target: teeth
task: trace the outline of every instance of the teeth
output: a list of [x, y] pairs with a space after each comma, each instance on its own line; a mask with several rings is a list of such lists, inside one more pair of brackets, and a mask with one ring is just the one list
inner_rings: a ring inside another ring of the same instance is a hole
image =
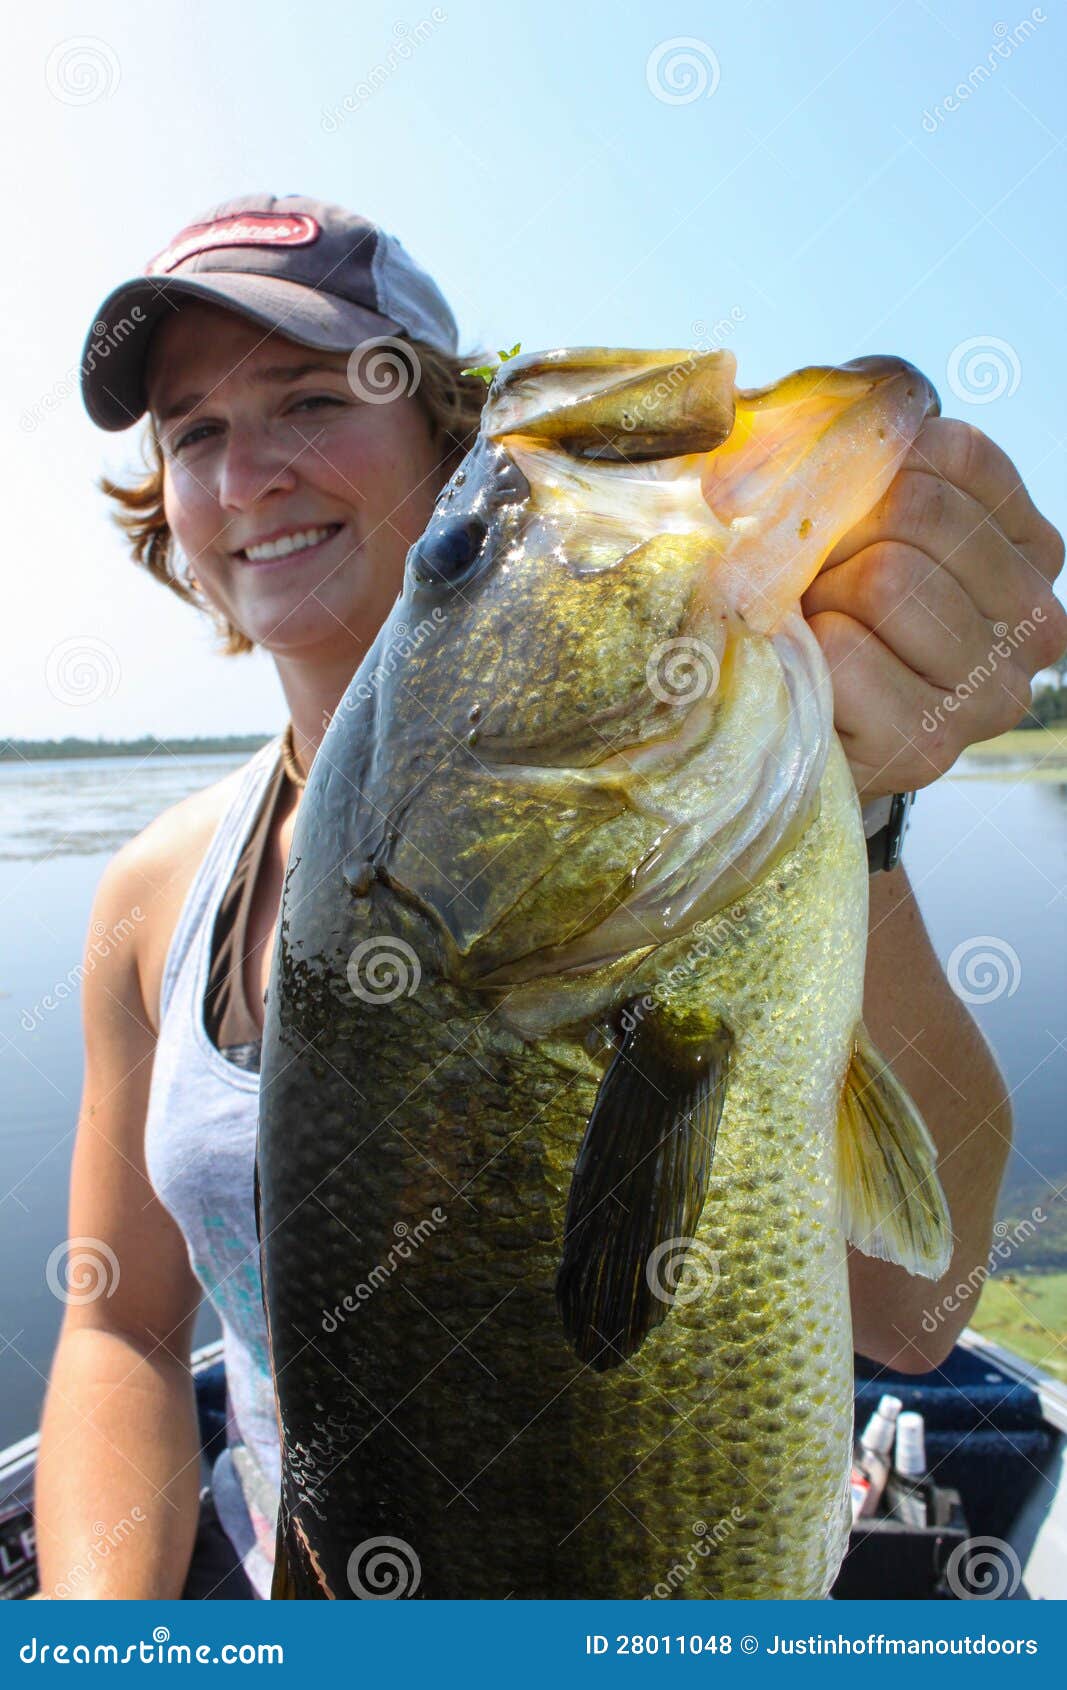
[[246, 548], [245, 555], [250, 561], [263, 561], [280, 558], [318, 543], [329, 536], [334, 525], [297, 532], [260, 545]]

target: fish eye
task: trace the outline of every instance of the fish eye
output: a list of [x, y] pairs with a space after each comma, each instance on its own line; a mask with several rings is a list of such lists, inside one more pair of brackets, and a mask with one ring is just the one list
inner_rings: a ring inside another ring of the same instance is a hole
[[448, 518], [432, 526], [417, 543], [413, 551], [413, 571], [418, 581], [444, 585], [453, 584], [465, 575], [479, 555], [488, 530], [486, 519], [475, 511], [460, 517]]

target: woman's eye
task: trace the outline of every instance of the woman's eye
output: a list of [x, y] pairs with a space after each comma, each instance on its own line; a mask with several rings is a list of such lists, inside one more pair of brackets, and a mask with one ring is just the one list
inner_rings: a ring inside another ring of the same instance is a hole
[[172, 451], [179, 452], [185, 447], [195, 443], [216, 425], [204, 423], [188, 430], [172, 442]]
[[296, 401], [291, 408], [295, 410], [305, 405], [312, 406], [329, 405], [327, 406], [343, 405], [344, 401], [336, 396], [326, 395], [315, 395]]
[[[171, 445], [172, 452], [178, 453], [190, 446], [197, 444], [218, 428], [216, 424], [206, 422], [190, 428], [174, 439]], [[289, 408], [291, 412], [296, 412], [305, 407], [316, 409], [323, 406], [344, 406], [345, 402], [341, 397], [330, 395], [309, 395], [294, 402]]]

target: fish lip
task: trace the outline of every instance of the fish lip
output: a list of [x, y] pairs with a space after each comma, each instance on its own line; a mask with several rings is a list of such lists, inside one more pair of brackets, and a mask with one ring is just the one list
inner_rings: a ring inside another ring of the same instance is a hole
[[539, 444], [583, 462], [628, 465], [688, 456], [713, 449], [728, 438], [734, 423], [736, 357], [730, 349], [565, 347], [544, 353], [529, 353], [502, 364], [494, 377], [486, 407], [485, 430], [500, 442], [512, 437], [526, 444]]
[[754, 387], [738, 389], [738, 404], [744, 408], [763, 408], [763, 403], [778, 399], [779, 404], [794, 404], [789, 394], [792, 385], [817, 374], [822, 380], [804, 396], [805, 402], [817, 399], [821, 393], [827, 400], [838, 398], [855, 403], [865, 395], [857, 389], [854, 393], [835, 392], [835, 384], [842, 378], [867, 378], [867, 395], [904, 377], [908, 378], [925, 392], [929, 403], [939, 407], [939, 397], [932, 383], [922, 370], [906, 359], [893, 354], [868, 354], [838, 365], [809, 364], [799, 367], [788, 375]]
[[839, 367], [845, 370], [853, 370], [872, 377], [872, 389], [885, 385], [900, 378], [908, 378], [916, 385], [925, 391], [927, 398], [926, 415], [940, 414], [940, 399], [936, 389], [925, 373], [910, 361], [897, 356], [884, 354], [872, 354], [852, 360]]

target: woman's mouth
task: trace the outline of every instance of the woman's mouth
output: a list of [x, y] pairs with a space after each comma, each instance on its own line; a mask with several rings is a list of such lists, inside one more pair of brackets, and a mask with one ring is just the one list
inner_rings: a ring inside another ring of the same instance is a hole
[[256, 567], [264, 567], [284, 562], [295, 556], [310, 555], [317, 552], [340, 532], [345, 525], [341, 523], [330, 523], [293, 531], [238, 551], [234, 554], [240, 562]]

